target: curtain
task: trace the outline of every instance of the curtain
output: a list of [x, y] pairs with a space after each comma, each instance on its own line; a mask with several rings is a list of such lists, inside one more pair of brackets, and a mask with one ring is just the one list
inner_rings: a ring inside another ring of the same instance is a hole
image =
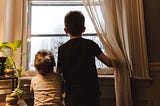
[[[24, 5], [26, 0], [0, 0], [0, 15], [1, 13], [0, 18], [0, 42], [14, 42], [16, 40], [22, 40], [22, 38], [24, 22], [23, 18], [24, 14], [23, 11], [24, 13]], [[21, 61], [21, 56], [19, 55], [17, 56], [16, 56], [15, 60], [17, 64], [21, 64], [20, 59]], [[21, 50], [17, 51], [20, 52], [21, 52]]]
[[12, 11], [13, 6], [13, 2], [8, 0], [0, 0], [0, 15], [1, 13], [0, 18], [0, 36], [1, 34], [0, 39], [1, 43], [3, 41], [8, 41], [10, 38], [11, 32], [13, 31], [12, 26], [13, 22], [13, 18], [11, 18], [13, 14], [13, 9]]
[[[114, 73], [115, 77], [115, 86], [116, 102], [116, 106], [131, 106], [133, 105], [132, 100], [131, 89], [131, 85], [130, 78], [133, 77], [141, 77], [145, 78], [149, 77], [148, 67], [147, 62], [147, 54], [145, 37], [144, 28], [143, 5], [143, 1], [141, 0], [82, 0], [84, 5], [86, 8], [94, 25], [98, 35], [105, 49], [108, 56], [112, 59], [112, 60], [114, 64], [116, 60], [117, 65], [116, 65]], [[143, 50], [138, 49], [143, 47]]]

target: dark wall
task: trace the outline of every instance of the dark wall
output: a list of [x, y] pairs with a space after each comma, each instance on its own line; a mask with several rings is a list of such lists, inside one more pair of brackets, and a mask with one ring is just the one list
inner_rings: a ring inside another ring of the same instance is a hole
[[147, 40], [147, 44], [148, 52], [149, 62], [160, 62], [160, 0], [143, 0], [144, 2], [145, 19], [146, 29]]

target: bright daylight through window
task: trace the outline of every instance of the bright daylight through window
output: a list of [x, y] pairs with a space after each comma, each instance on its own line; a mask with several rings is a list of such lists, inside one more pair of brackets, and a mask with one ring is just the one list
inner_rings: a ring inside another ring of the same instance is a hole
[[[41, 49], [45, 49], [52, 50], [55, 56], [55, 60], [57, 61], [57, 57], [58, 47], [69, 39], [69, 38], [65, 33], [63, 29], [64, 29], [64, 17], [67, 12], [73, 10], [80, 10], [84, 15], [86, 19], [85, 21], [86, 29], [86, 30], [83, 37], [94, 40], [102, 49], [104, 51], [98, 37], [97, 38], [96, 32], [84, 6], [80, 3], [72, 2], [65, 3], [59, 2], [61, 3], [55, 2], [34, 2], [30, 1], [29, 10], [30, 15], [29, 16], [29, 27], [28, 34], [29, 32], [27, 48], [28, 49], [27, 58], [27, 69], [30, 70], [34, 70], [34, 64], [33, 66], [34, 58], [34, 57], [37, 51]], [[105, 65], [98, 60], [96, 58], [96, 64], [97, 68], [101, 68], [105, 66]]]

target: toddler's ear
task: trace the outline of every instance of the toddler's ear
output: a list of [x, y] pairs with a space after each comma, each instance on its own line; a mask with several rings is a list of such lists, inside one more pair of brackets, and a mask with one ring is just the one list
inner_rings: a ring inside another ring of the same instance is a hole
[[86, 29], [86, 28], [84, 25], [83, 30], [84, 33]]
[[64, 30], [66, 34], [69, 34], [68, 30], [65, 26]]

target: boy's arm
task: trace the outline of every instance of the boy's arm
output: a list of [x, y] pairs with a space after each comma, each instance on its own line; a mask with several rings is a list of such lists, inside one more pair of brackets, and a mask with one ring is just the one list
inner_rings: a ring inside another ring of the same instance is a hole
[[102, 53], [96, 57], [106, 65], [110, 67], [113, 67], [112, 61], [103, 53]]

